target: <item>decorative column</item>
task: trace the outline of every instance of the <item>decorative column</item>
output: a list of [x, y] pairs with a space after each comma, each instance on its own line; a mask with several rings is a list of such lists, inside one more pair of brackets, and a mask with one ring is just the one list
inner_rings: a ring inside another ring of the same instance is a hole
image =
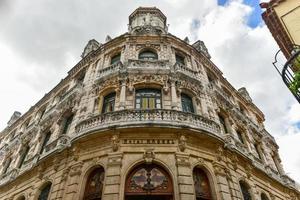
[[118, 200], [120, 196], [120, 189], [121, 173], [121, 169], [122, 163], [123, 153], [119, 152], [108, 153], [108, 160], [106, 172], [105, 184], [103, 188], [103, 200], [110, 200], [115, 199], [113, 200]]
[[178, 110], [178, 102], [176, 90], [175, 82], [173, 79], [171, 82], [171, 108], [177, 110]]
[[119, 109], [121, 110], [126, 108], [126, 82], [127, 81], [123, 80], [122, 79], [121, 84], [120, 98], [119, 102], [120, 100], [119, 105]]
[[195, 200], [194, 191], [192, 172], [189, 160], [189, 155], [185, 153], [183, 153], [177, 152], [175, 156], [176, 156], [177, 171], [177, 175], [179, 194], [180, 200]]
[[229, 187], [229, 184], [227, 179], [226, 168], [224, 165], [217, 161], [214, 161], [213, 164], [215, 174], [216, 178], [216, 183], [218, 186], [218, 191], [221, 198], [222, 199], [232, 199], [232, 195], [231, 197], [232, 192]]
[[[83, 162], [78, 162], [73, 165], [72, 165], [69, 173], [69, 177], [66, 186], [66, 192], [64, 196], [65, 199], [75, 199], [78, 197], [79, 193], [79, 189], [78, 187], [79, 183], [78, 183], [80, 176], [82, 172], [82, 170]], [[66, 179], [66, 178], [67, 177], [63, 178]]]

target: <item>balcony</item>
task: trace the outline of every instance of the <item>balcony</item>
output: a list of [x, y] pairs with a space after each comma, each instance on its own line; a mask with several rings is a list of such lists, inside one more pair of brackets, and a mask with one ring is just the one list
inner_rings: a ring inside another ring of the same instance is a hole
[[72, 102], [76, 101], [77, 97], [79, 97], [83, 92], [83, 85], [82, 83], [78, 83], [76, 84], [71, 88], [64, 93], [60, 96], [60, 99], [57, 105], [58, 107], [59, 108], [64, 106], [70, 102], [70, 101]]
[[133, 68], [138, 69], [138, 68], [155, 69], [169, 69], [168, 64], [167, 66], [168, 60], [139, 60], [129, 59], [128, 62], [128, 68]]
[[64, 148], [69, 146], [70, 144], [70, 140], [69, 136], [65, 135], [60, 135], [59, 137], [52, 141], [48, 144], [46, 145], [44, 150], [41, 156], [42, 157], [40, 158], [45, 157], [55, 151], [60, 151], [64, 149]]
[[191, 69], [180, 63], [175, 63], [174, 68], [175, 71], [181, 73], [185, 75], [193, 78], [198, 80], [201, 78], [200, 74], [201, 76], [200, 72], [195, 71]]
[[97, 81], [101, 80], [102, 78], [111, 74], [113, 74], [119, 72], [120, 69], [123, 68], [123, 64], [121, 62], [117, 62], [117, 63], [110, 65], [110, 66], [103, 69], [99, 70], [96, 78]]
[[281, 76], [285, 84], [289, 89], [292, 93], [298, 102], [300, 103], [300, 46], [298, 45], [294, 45], [294, 49], [292, 55], [286, 62], [281, 70], [279, 68], [278, 64], [278, 60], [280, 60], [280, 51], [277, 52], [275, 56], [275, 60], [273, 63], [274, 66]]
[[90, 132], [98, 130], [105, 129], [112, 127], [135, 127], [156, 126], [160, 127], [181, 128], [187, 128], [200, 130], [205, 131], [211, 133], [215, 135], [220, 135], [220, 129], [219, 125], [215, 122], [199, 115], [174, 110], [158, 109], [153, 109], [149, 110], [123, 110], [97, 115], [82, 121], [75, 127], [75, 133], [79, 136], [84, 134]]

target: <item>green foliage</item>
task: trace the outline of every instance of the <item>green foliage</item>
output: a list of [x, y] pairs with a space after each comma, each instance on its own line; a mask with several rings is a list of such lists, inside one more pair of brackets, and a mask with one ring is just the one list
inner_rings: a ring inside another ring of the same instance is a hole
[[289, 86], [289, 89], [293, 92], [291, 93], [297, 94], [300, 88], [300, 71], [299, 71], [295, 73], [294, 76], [294, 81], [291, 82]]

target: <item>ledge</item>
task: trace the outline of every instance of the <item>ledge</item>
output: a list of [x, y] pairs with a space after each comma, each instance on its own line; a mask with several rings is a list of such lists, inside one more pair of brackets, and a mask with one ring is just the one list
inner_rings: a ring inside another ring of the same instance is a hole
[[152, 109], [150, 110], [123, 110], [101, 114], [100, 114], [79, 122], [75, 128], [75, 132], [76, 136], [84, 135], [86, 133], [108, 128], [111, 127], [145, 127], [149, 126], [166, 127], [187, 128], [200, 130], [208, 132], [219, 136], [221, 132], [219, 125], [215, 122], [202, 116], [191, 113], [184, 112], [180, 111], [163, 109]]

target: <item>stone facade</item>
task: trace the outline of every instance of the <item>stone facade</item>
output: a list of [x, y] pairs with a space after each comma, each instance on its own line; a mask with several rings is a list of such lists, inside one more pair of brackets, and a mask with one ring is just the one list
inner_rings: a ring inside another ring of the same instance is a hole
[[[221, 72], [212, 62], [203, 41], [198, 41], [192, 45], [168, 33], [165, 16], [156, 8], [139, 8], [129, 16], [129, 32], [101, 44], [92, 39], [85, 48], [82, 60], [69, 71], [68, 76], [64, 79], [27, 112], [17, 119], [0, 133], [0, 199], [42, 199], [41, 195], [48, 189], [48, 199], [77, 199], [130, 200], [135, 198], [186, 200], [204, 199], [225, 200], [241, 200], [246, 198], [242, 191], [246, 184], [250, 199], [255, 200], [266, 198], [270, 200], [296, 200], [300, 197], [294, 181], [286, 175], [282, 168], [278, 154], [278, 147], [274, 139], [264, 128], [264, 115], [253, 103], [245, 88], [237, 90], [223, 77]], [[149, 177], [139, 186], [137, 181], [133, 187], [129, 177], [140, 165], [149, 170], [145, 176]], [[195, 170], [204, 173], [208, 181], [209, 195], [204, 198], [203, 188], [198, 189]], [[144, 97], [138, 100], [140, 91], [148, 91], [155, 91], [160, 98]], [[99, 198], [87, 198], [88, 186], [102, 189], [96, 192]], [[96, 168], [104, 175], [93, 180], [91, 186], [87, 183]], [[164, 178], [154, 182], [154, 171]], [[132, 192], [135, 188], [137, 195]]]

